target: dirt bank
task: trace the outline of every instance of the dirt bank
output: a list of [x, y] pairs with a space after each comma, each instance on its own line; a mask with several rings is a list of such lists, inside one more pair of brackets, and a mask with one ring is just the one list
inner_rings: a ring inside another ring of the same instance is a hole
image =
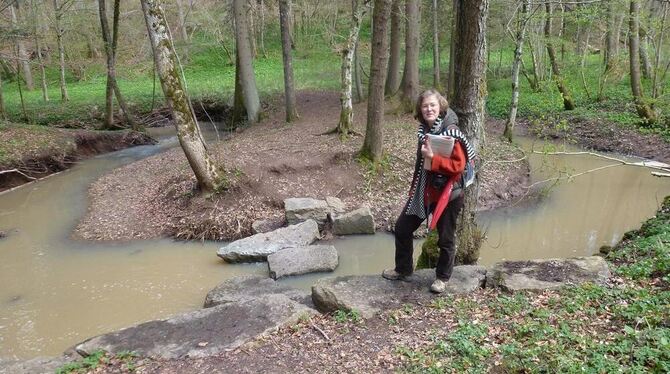
[[[379, 171], [355, 160], [364, 138], [357, 135], [342, 143], [336, 135], [323, 135], [336, 126], [339, 117], [339, 98], [336, 92], [307, 91], [298, 93], [300, 119], [294, 124], [286, 125], [281, 99], [269, 103], [267, 117], [260, 124], [241, 129], [227, 139], [210, 145], [211, 154], [226, 168], [232, 185], [228, 190], [211, 198], [193, 196], [195, 182], [181, 149], [177, 148], [117, 169], [96, 181], [89, 189], [91, 203], [88, 212], [76, 229], [74, 237], [92, 240], [122, 240], [155, 238], [167, 236], [185, 239], [230, 240], [250, 235], [252, 221], [259, 219], [283, 220], [283, 199], [290, 197], [313, 197], [338, 196], [352, 209], [364, 204], [371, 206], [379, 228], [388, 230], [403, 205], [412, 175], [416, 142], [416, 122], [408, 115], [401, 116], [387, 115], [384, 127], [385, 158]], [[512, 146], [498, 141], [496, 136], [489, 136], [483, 155], [482, 185], [480, 207], [490, 209], [520, 197], [526, 192], [521, 186], [527, 184], [528, 168], [524, 161], [498, 162], [523, 159], [521, 152]], [[355, 105], [355, 130], [364, 134], [366, 105]]]
[[77, 161], [96, 154], [105, 153], [132, 146], [144, 144], [154, 144], [154, 140], [144, 134], [130, 131], [108, 131], [74, 130], [36, 126], [12, 124], [0, 124], [0, 181], [0, 192], [66, 169], [70, 167]]

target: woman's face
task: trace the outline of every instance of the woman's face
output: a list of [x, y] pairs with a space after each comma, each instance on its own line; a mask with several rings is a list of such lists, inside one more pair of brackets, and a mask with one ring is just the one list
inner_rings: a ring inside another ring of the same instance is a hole
[[421, 110], [422, 116], [424, 120], [428, 125], [432, 125], [438, 117], [440, 112], [440, 108], [439, 101], [436, 95], [429, 95], [423, 99], [421, 106]]

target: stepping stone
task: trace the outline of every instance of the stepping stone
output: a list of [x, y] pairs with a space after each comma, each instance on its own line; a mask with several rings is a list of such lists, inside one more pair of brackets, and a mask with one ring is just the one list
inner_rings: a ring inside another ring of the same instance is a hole
[[338, 235], [367, 234], [375, 234], [375, 223], [371, 211], [369, 207], [363, 207], [345, 214], [333, 216], [333, 227], [332, 225], [333, 234]]
[[230, 303], [183, 314], [167, 319], [147, 322], [115, 332], [95, 337], [77, 345], [75, 350], [84, 357], [100, 349], [113, 353], [131, 351], [143, 356], [164, 359], [171, 359], [189, 357], [207, 357], [216, 355], [224, 351], [234, 349], [259, 336], [285, 325], [295, 323], [302, 317], [314, 314], [314, 310], [291, 300], [286, 295], [270, 294], [262, 298], [242, 302]]
[[331, 209], [326, 201], [310, 198], [289, 198], [284, 200], [285, 212], [286, 219], [289, 225], [295, 224], [301, 222], [312, 219], [322, 226], [327, 220]]
[[307, 220], [305, 222], [278, 229], [274, 231], [266, 233], [261, 233], [232, 242], [217, 251], [217, 255], [226, 261], [231, 263], [240, 262], [250, 262], [265, 261], [269, 255], [283, 249], [293, 247], [304, 245], [309, 245], [319, 238], [319, 232], [317, 223], [313, 220]]
[[279, 283], [272, 279], [265, 277], [250, 275], [245, 275], [232, 278], [223, 282], [209, 292], [205, 297], [204, 307], [207, 308], [229, 303], [242, 302], [265, 297], [270, 294], [281, 294], [296, 302], [312, 307], [311, 294], [307, 291], [295, 288]]
[[[428, 300], [435, 296], [429, 292], [429, 288], [435, 278], [435, 270], [425, 269], [414, 272], [409, 282], [386, 280], [379, 275], [359, 276], [350, 276], [320, 279], [312, 288], [312, 300], [319, 311], [326, 313], [341, 309], [359, 311], [363, 318], [370, 318], [382, 310], [387, 309], [397, 308], [406, 303], [412, 303]], [[455, 267], [451, 278], [448, 283], [447, 294], [458, 294], [472, 292], [483, 287], [486, 273], [486, 268], [479, 266], [466, 265]]]
[[338, 253], [335, 247], [331, 245], [311, 245], [285, 249], [268, 256], [268, 263], [270, 278], [277, 279], [287, 276], [304, 274], [318, 272], [334, 271], [339, 263]]
[[570, 284], [575, 285], [587, 282], [601, 284], [605, 283], [611, 274], [607, 262], [601, 257], [595, 256], [564, 259], [554, 259], [519, 261], [508, 261], [497, 263], [487, 272], [486, 288], [500, 288], [508, 291], [557, 289]]

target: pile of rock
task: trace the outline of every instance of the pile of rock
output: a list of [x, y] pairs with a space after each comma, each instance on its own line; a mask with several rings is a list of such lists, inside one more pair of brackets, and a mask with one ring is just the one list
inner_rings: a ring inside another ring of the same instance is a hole
[[313, 245], [321, 236], [321, 230], [332, 230], [334, 235], [375, 234], [375, 223], [369, 207], [364, 206], [350, 212], [346, 212], [346, 205], [337, 197], [326, 197], [325, 201], [309, 198], [289, 198], [284, 201], [287, 227], [277, 227], [277, 223], [265, 220], [255, 222], [252, 226], [256, 234], [246, 238], [232, 242], [216, 251], [218, 256], [230, 263], [268, 261], [268, 269], [270, 277], [277, 279], [286, 276], [305, 274], [315, 272], [334, 271], [339, 263], [339, 256], [336, 248], [330, 245]]

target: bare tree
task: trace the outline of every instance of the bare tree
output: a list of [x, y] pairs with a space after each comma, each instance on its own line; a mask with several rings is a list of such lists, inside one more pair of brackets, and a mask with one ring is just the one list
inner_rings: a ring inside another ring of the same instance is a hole
[[618, 30], [615, 30], [615, 25], [614, 0], [607, 0], [606, 2], [607, 22], [605, 52], [604, 56], [605, 72], [606, 73], [612, 70], [616, 61], [616, 56], [615, 35], [615, 31], [618, 32]]
[[291, 41], [289, 30], [289, 22], [290, 0], [279, 0], [280, 25], [282, 44], [282, 48], [284, 72], [285, 101], [286, 111], [286, 121], [290, 123], [297, 119], [298, 115], [296, 107], [295, 88], [294, 90]]
[[557, 85], [563, 99], [564, 110], [571, 110], [575, 109], [575, 104], [571, 94], [562, 77], [559, 64], [557, 60], [552, 38], [552, 28], [553, 6], [550, 1], [545, 2], [546, 16], [544, 33], [546, 40], [546, 47], [553, 73], [553, 78]]
[[106, 4], [105, 0], [98, 0], [99, 10], [99, 15], [101, 23], [101, 30], [107, 58], [107, 80], [106, 91], [105, 128], [113, 128], [113, 96], [115, 96], [123, 113], [126, 120], [134, 130], [138, 130], [138, 126], [132, 117], [124, 99], [122, 95], [116, 79], [116, 53], [119, 33], [118, 29], [120, 6], [120, 0], [114, 0], [114, 4], [112, 32], [110, 33], [107, 17]]
[[363, 17], [367, 10], [370, 0], [363, 0], [353, 11], [350, 32], [346, 44], [342, 49], [341, 82], [340, 100], [341, 106], [340, 118], [336, 130], [342, 139], [347, 137], [351, 133], [353, 124], [352, 84], [352, 65], [354, 58], [354, 54]]
[[646, 124], [652, 124], [656, 122], [656, 115], [652, 108], [644, 101], [641, 85], [639, 53], [639, 0], [630, 0], [629, 27], [629, 43], [630, 75], [631, 88], [638, 115], [643, 119]]
[[366, 130], [365, 136], [362, 148], [360, 152], [360, 156], [373, 162], [376, 163], [382, 158], [383, 140], [382, 123], [384, 112], [384, 86], [386, 78], [388, 58], [387, 51], [388, 46], [387, 33], [387, 24], [391, 9], [391, 4], [392, 0], [375, 0], [373, 11], [373, 20], [372, 43], [368, 106]]
[[256, 81], [252, 63], [253, 59], [252, 49], [250, 43], [250, 31], [246, 9], [246, 0], [233, 0], [233, 7], [235, 22], [236, 54], [237, 55], [236, 74], [239, 70], [239, 90], [236, 82], [236, 94], [241, 97], [247, 115], [247, 119], [250, 124], [257, 123], [260, 119], [261, 114], [260, 101], [257, 89]]
[[405, 112], [411, 112], [415, 102], [419, 94], [419, 60], [420, 9], [420, 0], [406, 0], [405, 12], [406, 18], [405, 41], [405, 61], [403, 75], [401, 83], [401, 88], [400, 101], [401, 99], [400, 109]]
[[31, 11], [32, 25], [33, 26], [32, 31], [36, 57], [38, 61], [39, 66], [41, 75], [41, 88], [43, 100], [47, 103], [49, 101], [48, 90], [48, 86], [46, 76], [45, 66], [43, 56], [42, 46], [40, 42], [40, 39], [38, 27], [40, 22], [39, 21], [37, 13], [37, 5], [35, 4], [35, 0], [30, 0]]
[[401, 30], [402, 0], [393, 0], [391, 14], [390, 37], [390, 55], [386, 82], [385, 87], [385, 95], [390, 96], [394, 95], [398, 90], [400, 86], [400, 64], [401, 42]]
[[[484, 140], [484, 123], [486, 88], [486, 25], [488, 16], [489, 0], [457, 0], [458, 4], [458, 11], [455, 15], [457, 26], [456, 38], [452, 41], [455, 45], [454, 65], [455, 69], [455, 89], [452, 105], [459, 118], [459, 126], [466, 135], [476, 152]], [[477, 261], [483, 235], [476, 222], [475, 216], [479, 187], [479, 178], [477, 177], [473, 185], [465, 190], [464, 205], [457, 228], [457, 246], [459, 253], [457, 255], [462, 263], [473, 263]]]
[[70, 0], [66, 0], [60, 3], [58, 0], [53, 0], [52, 2], [54, 9], [54, 24], [59, 60], [59, 79], [61, 95], [61, 101], [64, 102], [69, 100], [65, 77], [65, 51], [63, 41], [64, 30], [62, 27], [62, 19], [65, 9], [73, 2]]
[[670, 7], [668, 2], [664, 2], [662, 5], [663, 8], [655, 50], [656, 50], [653, 69], [652, 90], [652, 98], [658, 98], [662, 92], [660, 82], [663, 82], [667, 71], [661, 72], [661, 63], [663, 48], [663, 43], [666, 21], [668, 14], [668, 10]]
[[226, 180], [218, 174], [217, 168], [210, 157], [188, 98], [183, 79], [183, 74], [176, 55], [165, 17], [162, 5], [162, 0], [141, 0], [142, 8], [154, 56], [155, 64], [168, 105], [172, 113], [180, 144], [194, 173], [201, 191], [210, 193], [226, 186]]
[[25, 81], [27, 90], [31, 92], [34, 88], [34, 82], [28, 56], [24, 38], [26, 33], [24, 32], [19, 24], [19, 20], [21, 19], [20, 8], [20, 4], [18, 0], [15, 0], [10, 7], [11, 17], [11, 22], [13, 27], [17, 32], [16, 42], [17, 46], [18, 54], [17, 58], [22, 71], [23, 71], [23, 77]]
[[503, 135], [510, 143], [512, 141], [513, 131], [515, 124], [518, 107], [519, 93], [519, 74], [521, 66], [522, 52], [527, 25], [530, 19], [529, 14], [530, 0], [522, 0], [521, 11], [518, 17], [515, 39], [516, 44], [512, 69], [512, 96], [509, 115], [505, 127]]

